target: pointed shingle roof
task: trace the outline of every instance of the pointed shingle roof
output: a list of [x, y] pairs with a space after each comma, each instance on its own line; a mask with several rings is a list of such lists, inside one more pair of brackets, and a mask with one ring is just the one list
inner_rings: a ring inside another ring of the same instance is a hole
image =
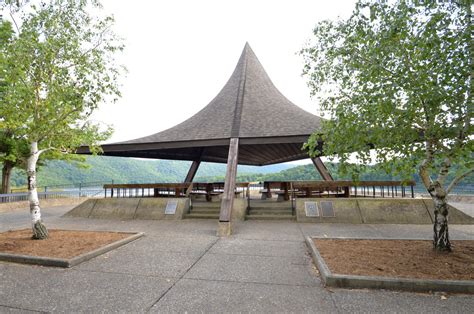
[[309, 135], [320, 128], [321, 118], [307, 112], [290, 102], [274, 85], [248, 43], [244, 48], [236, 67], [227, 83], [213, 100], [205, 107], [193, 116], [181, 123], [169, 129], [145, 137], [123, 142], [111, 144], [106, 144], [102, 146], [105, 155], [191, 160], [200, 159], [204, 161], [226, 162], [229, 138], [236, 137], [240, 138], [240, 144], [239, 163], [261, 165], [307, 158], [307, 154], [300, 149], [302, 145]]
[[300, 135], [309, 135], [320, 127], [320, 118], [309, 113], [298, 107], [288, 100], [274, 85], [248, 43], [247, 43], [232, 75], [226, 84], [215, 98], [203, 109], [185, 121], [167, 130], [148, 136], [123, 143], [143, 143], [218, 139], [234, 137], [246, 138]]

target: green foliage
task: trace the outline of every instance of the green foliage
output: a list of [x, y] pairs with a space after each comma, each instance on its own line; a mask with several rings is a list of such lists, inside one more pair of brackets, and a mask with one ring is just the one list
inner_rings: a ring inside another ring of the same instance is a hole
[[[452, 2], [428, 1], [377, 1], [359, 0], [350, 19], [339, 21], [322, 21], [315, 26], [313, 39], [301, 52], [305, 62], [304, 71], [313, 95], [318, 96], [321, 107], [328, 119], [323, 125], [323, 134], [313, 134], [306, 145], [313, 155], [318, 155], [317, 140], [324, 139], [324, 154], [337, 156], [341, 164], [340, 170], [358, 180], [365, 165], [375, 163], [386, 172], [406, 179], [411, 178], [419, 166], [427, 188], [434, 182], [442, 186], [449, 172], [451, 178], [460, 178], [474, 169], [473, 112], [473, 57], [471, 1]], [[356, 164], [351, 163], [352, 158], [358, 159]]]
[[25, 159], [29, 153], [29, 149], [28, 144], [25, 140], [21, 139], [17, 139], [10, 133], [6, 130], [0, 130], [0, 163], [8, 162], [14, 166], [20, 166]]
[[[75, 166], [69, 162], [54, 160], [47, 161], [39, 170], [39, 186], [70, 185], [77, 185], [81, 183], [99, 182], [132, 183], [183, 182], [191, 162], [164, 160], [148, 160], [129, 158], [98, 156], [88, 156], [85, 161], [87, 168]], [[252, 182], [298, 180], [322, 180], [312, 163], [294, 167], [290, 165], [279, 165], [263, 167], [239, 166], [237, 181], [242, 182]], [[199, 169], [199, 174], [195, 178], [194, 182], [217, 182], [224, 181], [226, 169], [226, 164], [203, 163]], [[400, 180], [399, 177], [380, 171], [375, 166], [368, 166], [360, 176], [362, 180]], [[24, 187], [27, 181], [23, 170], [17, 169], [12, 176], [12, 184], [15, 188]], [[341, 176], [338, 172], [339, 163], [326, 163], [327, 167], [336, 180], [349, 180], [350, 176]], [[474, 184], [474, 174], [464, 180], [465, 184]], [[418, 185], [422, 182], [416, 175], [414, 178]]]
[[[39, 169], [39, 186], [65, 185], [92, 182], [111, 182], [112, 180], [116, 183], [143, 183], [166, 182], [183, 182], [191, 163], [186, 161], [158, 160], [140, 159], [116, 157], [98, 156], [89, 156], [85, 158], [84, 164], [88, 167], [76, 167], [73, 163], [59, 160], [49, 160], [45, 162], [44, 166]], [[208, 163], [202, 163], [198, 171], [198, 177], [208, 176], [222, 178], [217, 181], [221, 181], [225, 174], [226, 170], [226, 164]], [[276, 165], [261, 167], [239, 166], [239, 172], [254, 173], [270, 173], [279, 171], [283, 169], [287, 169], [292, 166], [286, 165]], [[12, 185], [16, 188], [26, 186], [26, 178], [23, 170], [15, 170], [12, 176]]]
[[97, 151], [97, 144], [110, 136], [112, 130], [88, 122], [88, 118], [101, 102], [114, 101], [120, 94], [117, 81], [123, 69], [116, 65], [113, 57], [115, 53], [123, 49], [121, 42], [110, 29], [113, 23], [113, 17], [93, 17], [88, 13], [101, 7], [98, 1], [79, 1], [53, 0], [47, 2], [29, 1], [24, 4], [16, 1], [7, 1], [0, 4], [0, 15], [11, 16], [15, 28], [11, 39], [2, 46], [2, 94], [0, 110], [1, 129], [9, 130], [14, 138], [24, 140], [29, 143], [38, 142], [41, 152], [47, 151], [50, 158], [70, 158], [62, 155], [75, 151], [78, 146], [85, 144]]

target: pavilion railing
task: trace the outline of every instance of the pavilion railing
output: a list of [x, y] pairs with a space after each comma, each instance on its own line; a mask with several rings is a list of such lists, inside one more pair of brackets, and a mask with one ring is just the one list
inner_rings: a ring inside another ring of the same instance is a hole
[[[188, 197], [192, 195], [204, 194], [209, 201], [212, 196], [222, 194], [224, 190], [224, 182], [203, 183], [197, 182], [191, 183], [162, 183], [140, 184], [106, 184], [103, 186], [104, 190], [104, 196], [112, 198], [154, 197]], [[249, 198], [249, 183], [236, 183], [235, 193], [242, 194], [245, 197]]]
[[[74, 198], [89, 197], [103, 197], [103, 190], [95, 188], [86, 188], [79, 190], [54, 190], [43, 192], [38, 192], [38, 197], [40, 200], [45, 199]], [[5, 203], [16, 202], [27, 201], [29, 196], [28, 192], [15, 192], [17, 193], [0, 194], [0, 203]]]
[[293, 181], [291, 183], [293, 196], [296, 197], [300, 196], [311, 197], [315, 196], [318, 197], [332, 196], [339, 197], [370, 197], [374, 198], [379, 197], [393, 197], [391, 198], [399, 197], [403, 198], [408, 197], [415, 198], [415, 192], [414, 188], [416, 184], [415, 181], [410, 181], [406, 182], [400, 181], [361, 181], [357, 182], [349, 181]]
[[[417, 184], [413, 181], [404, 182], [400, 181], [362, 181], [358, 182], [348, 181], [268, 181], [258, 187], [264, 186], [269, 191], [280, 191], [284, 190], [294, 197], [328, 197], [332, 196], [337, 197], [402, 197], [400, 198], [410, 197], [415, 198], [414, 186]], [[203, 183], [197, 182], [191, 183], [161, 183], [139, 184], [104, 184], [104, 197], [126, 198], [139, 197], [187, 197], [191, 194], [218, 194], [223, 192], [224, 188], [224, 182]], [[243, 193], [248, 196], [250, 189], [255, 188], [249, 183], [236, 183], [236, 193]]]

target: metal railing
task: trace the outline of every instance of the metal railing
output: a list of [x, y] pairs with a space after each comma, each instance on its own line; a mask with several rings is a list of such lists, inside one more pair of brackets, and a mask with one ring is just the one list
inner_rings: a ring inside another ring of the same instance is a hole
[[[38, 197], [40, 199], [73, 198], [84, 197], [104, 197], [103, 185], [111, 182], [99, 182], [83, 182], [71, 184], [40, 186], [37, 187]], [[28, 192], [26, 187], [23, 188], [15, 188], [11, 190], [11, 193], [7, 194], [0, 194], [0, 203], [5, 203], [23, 201], [28, 201]]]
[[[298, 184], [318, 185], [319, 191], [312, 196], [320, 197], [342, 195], [345, 185], [352, 197], [413, 197], [416, 195], [427, 195], [426, 189], [421, 185], [417, 185], [412, 181], [407, 186], [398, 181], [363, 181], [356, 183], [349, 181], [336, 181], [332, 182], [326, 181], [286, 181], [292, 183], [293, 187], [290, 189], [297, 191]], [[70, 197], [156, 197], [156, 190], [152, 188], [127, 188], [123, 189], [119, 188], [104, 188], [105, 185], [110, 185], [110, 182], [84, 182], [73, 184], [53, 185], [38, 187], [38, 195], [40, 199], [46, 199]], [[12, 193], [6, 194], [0, 194], [0, 203], [4, 203], [28, 200], [28, 194], [25, 188], [12, 189]], [[254, 183], [237, 183], [236, 192], [240, 192], [244, 195], [246, 195], [245, 191], [262, 191], [264, 188], [264, 182]], [[474, 194], [474, 185], [457, 185], [449, 195], [459, 195]], [[223, 192], [223, 182], [214, 182], [216, 192]], [[200, 185], [204, 186], [208, 183], [193, 183], [195, 191], [203, 191], [200, 187]], [[175, 194], [164, 188], [159, 190], [158, 194], [164, 195], [169, 194]], [[271, 191], [277, 192], [279, 188], [271, 189]], [[114, 182], [112, 180], [112, 185], [117, 186]], [[332, 187], [335, 183], [337, 188]]]
[[[38, 192], [38, 199], [48, 199], [69, 198], [92, 197], [103, 197], [104, 195], [102, 187], [98, 187], [96, 188], [90, 188], [78, 190], [71, 190], [63, 191], [55, 190], [57, 191]], [[0, 194], [0, 203], [6, 203], [24, 201], [28, 201], [28, 192], [22, 192], [20, 193]]]

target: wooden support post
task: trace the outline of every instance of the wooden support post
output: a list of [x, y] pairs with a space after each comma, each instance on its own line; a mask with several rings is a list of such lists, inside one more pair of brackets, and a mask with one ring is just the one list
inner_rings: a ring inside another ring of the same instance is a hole
[[319, 157], [315, 157], [317, 158], [311, 158], [312, 161], [317, 170], [320, 174], [324, 181], [334, 181], [333, 177], [332, 176], [324, 164]]
[[224, 192], [222, 197], [219, 220], [218, 236], [224, 236], [232, 234], [231, 225], [231, 216], [232, 210], [235, 194], [236, 179], [238, 159], [238, 148], [239, 138], [231, 138], [230, 141], [229, 151], [227, 164], [227, 168], [224, 187]]
[[187, 175], [184, 181], [185, 183], [189, 183], [192, 182], [198, 169], [201, 162], [200, 160], [196, 160], [198, 161], [193, 161], [191, 165]]

